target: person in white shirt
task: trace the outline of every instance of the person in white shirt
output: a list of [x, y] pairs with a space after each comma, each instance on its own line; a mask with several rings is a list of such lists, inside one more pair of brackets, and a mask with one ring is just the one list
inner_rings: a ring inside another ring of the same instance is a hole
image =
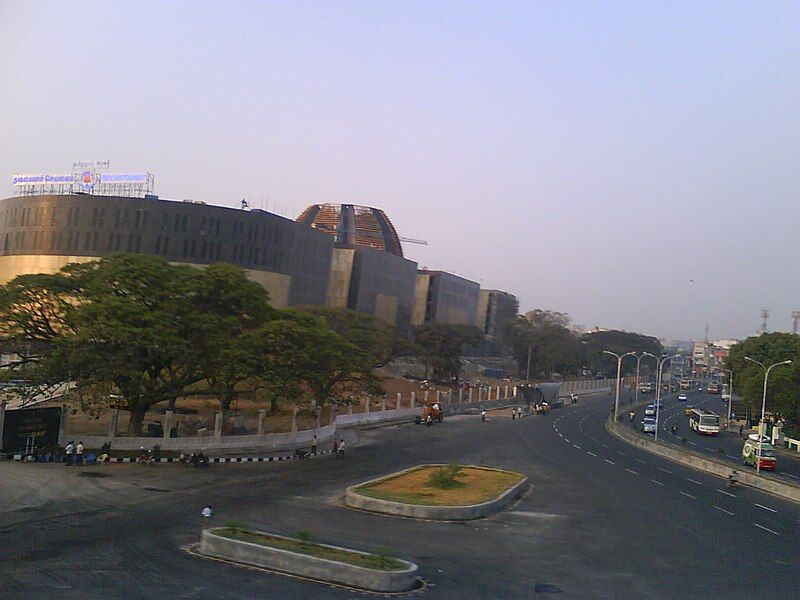
[[73, 441], [69, 441], [65, 448], [65, 466], [71, 466], [73, 457], [74, 448]]

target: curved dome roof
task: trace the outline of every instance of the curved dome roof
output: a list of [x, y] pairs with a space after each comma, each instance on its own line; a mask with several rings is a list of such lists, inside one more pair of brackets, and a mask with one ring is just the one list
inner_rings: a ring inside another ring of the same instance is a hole
[[298, 222], [306, 224], [318, 230], [335, 235], [336, 243], [347, 246], [362, 246], [380, 249], [402, 257], [403, 253], [399, 238], [391, 222], [383, 211], [376, 208], [347, 204], [335, 204], [328, 203], [312, 205], [306, 208], [298, 218]]

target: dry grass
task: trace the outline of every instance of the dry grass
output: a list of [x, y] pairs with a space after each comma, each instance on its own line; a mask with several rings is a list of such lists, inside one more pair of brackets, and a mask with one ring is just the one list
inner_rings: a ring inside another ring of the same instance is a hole
[[453, 506], [461, 506], [482, 503], [495, 498], [522, 479], [523, 475], [514, 472], [474, 467], [462, 467], [454, 481], [455, 484], [442, 489], [431, 482], [431, 478], [442, 467], [434, 466], [424, 466], [402, 475], [385, 479], [375, 484], [357, 488], [357, 492], [367, 496], [385, 500], [411, 504]]

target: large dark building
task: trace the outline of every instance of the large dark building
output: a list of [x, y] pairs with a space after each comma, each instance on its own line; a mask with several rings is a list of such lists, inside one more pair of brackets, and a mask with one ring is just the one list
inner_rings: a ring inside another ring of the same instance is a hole
[[518, 299], [512, 294], [498, 290], [491, 290], [481, 289], [478, 303], [476, 324], [490, 340], [502, 338], [504, 324], [518, 315], [519, 305]]
[[429, 322], [474, 325], [476, 321], [479, 293], [479, 284], [453, 274], [441, 271], [419, 270], [417, 274], [412, 322], [414, 326]]
[[299, 216], [298, 221], [327, 234], [335, 241], [328, 293], [328, 304], [370, 314], [396, 327], [405, 334], [410, 330], [417, 268], [417, 263], [403, 258], [400, 241], [393, 226], [384, 212], [378, 209], [347, 204], [317, 204], [309, 207]]
[[0, 200], [0, 283], [5, 283], [21, 273], [54, 273], [70, 262], [86, 262], [117, 251], [158, 255], [171, 262], [202, 266], [217, 262], [227, 262], [244, 267], [250, 278], [266, 287], [275, 306], [326, 303], [333, 248], [332, 237], [289, 219], [262, 210], [243, 210], [208, 205], [198, 201], [171, 201], [149, 196], [143, 198], [74, 194], [59, 195], [27, 195]]

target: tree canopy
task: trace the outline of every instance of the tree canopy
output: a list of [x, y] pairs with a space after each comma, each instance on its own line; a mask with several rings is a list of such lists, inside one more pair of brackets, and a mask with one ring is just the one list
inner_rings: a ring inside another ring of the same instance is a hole
[[435, 379], [449, 381], [458, 380], [460, 376], [462, 355], [466, 345], [477, 346], [483, 342], [484, 336], [480, 329], [471, 325], [439, 323], [426, 323], [415, 330], [415, 339], [420, 348], [419, 352], [426, 364], [426, 369]]

